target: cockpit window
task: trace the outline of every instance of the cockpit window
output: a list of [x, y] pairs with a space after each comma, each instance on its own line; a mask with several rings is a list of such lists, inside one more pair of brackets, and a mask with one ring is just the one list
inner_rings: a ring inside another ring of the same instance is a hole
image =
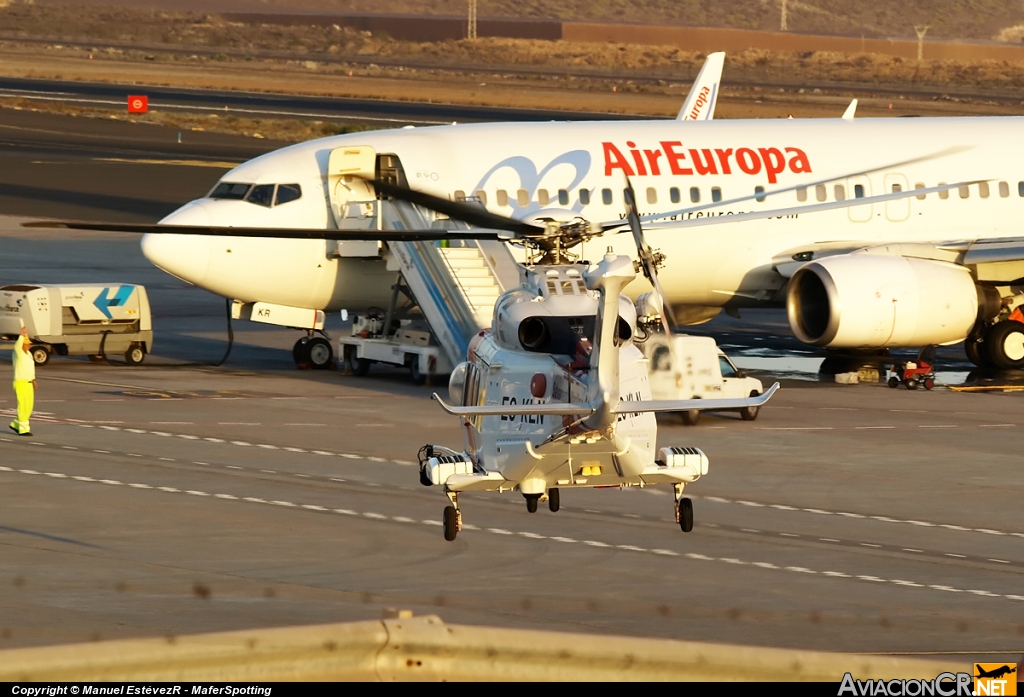
[[277, 189], [276, 200], [275, 205], [280, 205], [299, 199], [302, 194], [300, 184], [280, 184]]
[[208, 197], [214, 199], [240, 200], [244, 199], [252, 185], [244, 183], [239, 183], [221, 182], [212, 190]]
[[253, 186], [245, 200], [248, 202], [265, 207], [271, 207], [274, 197], [274, 191], [275, 185], [271, 184], [261, 185]]

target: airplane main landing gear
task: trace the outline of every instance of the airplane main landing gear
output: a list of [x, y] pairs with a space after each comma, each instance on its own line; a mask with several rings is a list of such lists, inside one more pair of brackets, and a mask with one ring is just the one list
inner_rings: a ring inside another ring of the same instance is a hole
[[682, 496], [684, 486], [682, 483], [674, 484], [675, 494], [675, 513], [676, 521], [679, 525], [682, 531], [687, 533], [693, 530], [693, 507], [691, 498]]
[[300, 338], [293, 347], [293, 358], [298, 366], [307, 365], [314, 369], [322, 370], [330, 367], [333, 359], [333, 350], [329, 339], [325, 336], [314, 336], [311, 331], [308, 336]]
[[444, 537], [446, 541], [454, 541], [458, 533], [462, 528], [462, 519], [461, 512], [458, 507], [458, 492], [453, 492], [445, 491], [452, 503], [444, 509], [443, 518], [443, 525]]

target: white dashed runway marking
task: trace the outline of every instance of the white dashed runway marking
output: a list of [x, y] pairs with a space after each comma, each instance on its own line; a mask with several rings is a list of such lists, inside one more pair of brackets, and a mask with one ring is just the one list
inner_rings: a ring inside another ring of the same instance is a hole
[[[517, 532], [502, 528], [488, 528], [485, 532], [501, 536], [517, 536], [532, 540], [549, 540], [566, 544], [579, 544], [585, 547], [598, 548], [614, 548], [619, 550], [665, 557], [676, 557], [699, 561], [716, 562], [739, 566], [748, 566], [767, 570], [871, 583], [890, 584], [906, 588], [935, 590], [945, 592], [966, 593], [982, 597], [1024, 601], [1024, 595], [996, 593], [981, 589], [967, 589], [937, 584], [926, 584], [900, 579], [890, 579], [869, 575], [854, 575], [832, 570], [819, 570], [798, 566], [781, 567], [769, 562], [744, 560], [732, 557], [715, 557], [692, 552], [678, 552], [666, 549], [649, 549], [633, 545], [620, 544], [616, 545], [597, 540], [577, 540], [573, 538], [558, 536], [550, 536], [524, 531]], [[417, 522], [404, 516], [391, 516], [374, 511], [360, 512], [342, 508], [330, 509], [312, 504], [300, 504], [288, 501], [269, 501], [255, 497], [238, 498], [229, 494], [190, 490], [185, 491], [172, 487], [164, 486], [153, 488], [149, 485], [138, 483], [127, 483], [128, 488], [147, 489], [175, 494], [182, 494], [231, 502], [245, 502], [304, 510], [320, 514], [332, 513], [349, 516], [358, 516], [367, 520], [408, 524]], [[51, 477], [111, 486], [124, 486], [124, 482], [108, 479], [98, 480], [83, 476], [68, 476], [61, 473], [44, 473]], [[44, 474], [34, 470], [0, 466], [0, 471], [30, 475]], [[434, 520], [422, 520], [421, 525], [440, 526], [441, 522]], [[475, 526], [465, 525], [464, 530], [479, 530]]]
[[749, 507], [765, 507], [783, 511], [811, 513], [817, 515], [832, 515], [849, 518], [871, 520], [894, 524], [903, 524], [908, 525], [978, 533], [997, 536], [1008, 536], [1024, 538], [1024, 532], [1014, 531], [997, 530], [986, 528], [973, 528], [950, 524], [946, 524], [910, 519], [898, 519], [885, 516], [838, 511], [831, 511], [814, 508], [806, 508], [777, 504], [759, 503], [742, 500], [734, 500], [716, 496], [701, 496], [701, 500], [715, 503], [743, 505]]

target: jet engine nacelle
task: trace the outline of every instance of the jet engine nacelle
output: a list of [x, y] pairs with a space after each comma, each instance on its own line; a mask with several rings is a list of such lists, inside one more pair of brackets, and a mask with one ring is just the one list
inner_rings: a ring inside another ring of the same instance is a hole
[[[790, 327], [801, 341], [816, 346], [842, 348], [876, 348], [951, 344], [965, 338], [981, 314], [988, 315], [991, 293], [977, 286], [967, 268], [941, 261], [867, 253], [854, 253], [829, 257], [803, 265], [793, 276], [788, 287], [787, 310]], [[986, 310], [979, 314], [979, 304]]]

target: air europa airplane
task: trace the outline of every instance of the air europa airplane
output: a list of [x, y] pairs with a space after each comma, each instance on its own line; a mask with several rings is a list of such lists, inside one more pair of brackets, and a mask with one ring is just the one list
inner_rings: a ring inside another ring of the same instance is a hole
[[[494, 213], [529, 222], [581, 218], [598, 224], [622, 218], [624, 179], [630, 177], [646, 217], [649, 242], [667, 256], [661, 276], [667, 301], [681, 324], [700, 323], [724, 310], [785, 305], [794, 335], [808, 344], [832, 348], [877, 348], [955, 343], [966, 339], [967, 356], [980, 365], [1024, 368], [1024, 294], [1024, 246], [1019, 222], [1024, 211], [1024, 117], [844, 119], [809, 120], [643, 121], [469, 124], [348, 134], [299, 144], [259, 157], [228, 172], [206, 197], [187, 204], [160, 222], [164, 225], [320, 229], [342, 228], [353, 207], [376, 198], [369, 179], [379, 179], [451, 200], [474, 200]], [[316, 313], [386, 304], [395, 275], [388, 268], [386, 243], [148, 234], [141, 241], [145, 256], [165, 271], [230, 299]], [[633, 254], [629, 236], [610, 234], [589, 242], [582, 258], [600, 257], [611, 244], [616, 254]], [[635, 282], [631, 294], [648, 290]]]

